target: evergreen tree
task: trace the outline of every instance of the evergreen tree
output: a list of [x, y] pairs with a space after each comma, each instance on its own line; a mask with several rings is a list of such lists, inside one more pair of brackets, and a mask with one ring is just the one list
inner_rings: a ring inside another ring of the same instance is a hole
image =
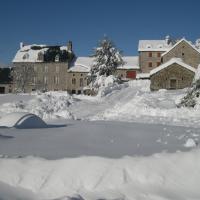
[[195, 106], [197, 103], [197, 98], [199, 98], [200, 96], [200, 65], [199, 65], [197, 70], [193, 81], [192, 88], [188, 90], [188, 91], [186, 95], [177, 106], [180, 107], [195, 107]]
[[98, 47], [97, 46], [94, 50], [94, 54], [93, 57], [95, 58], [94, 61], [93, 65], [91, 69], [91, 75], [97, 76], [97, 75], [101, 76], [102, 75], [108, 76], [114, 74], [114, 73], [118, 66], [123, 65], [124, 63], [121, 54], [121, 52], [117, 49], [112, 41], [106, 37], [105, 37], [99, 42]]

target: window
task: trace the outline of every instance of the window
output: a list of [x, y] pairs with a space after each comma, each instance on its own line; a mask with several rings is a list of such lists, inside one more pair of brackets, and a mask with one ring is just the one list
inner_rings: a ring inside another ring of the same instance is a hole
[[45, 66], [44, 70], [46, 74], [48, 71], [48, 66]]
[[159, 51], [157, 54], [157, 57], [161, 57], [161, 53]]
[[76, 85], [76, 79], [74, 77], [72, 80], [72, 84], [75, 85]]
[[37, 82], [37, 77], [34, 76], [33, 79], [33, 84], [36, 84]]
[[160, 66], [161, 63], [159, 62], [157, 62], [157, 66]]
[[48, 80], [46, 76], [44, 76], [44, 84], [47, 84], [48, 82]]
[[37, 66], [34, 66], [34, 72], [37, 72]]
[[149, 57], [152, 57], [152, 52], [149, 52], [148, 56], [149, 54]]
[[59, 73], [59, 66], [56, 66], [56, 73]]
[[152, 62], [149, 62], [148, 65], [150, 67], [152, 67]]
[[72, 94], [76, 94], [76, 90], [72, 90], [72, 92], [71, 90]]
[[80, 75], [83, 76], [83, 74]]
[[78, 94], [81, 94], [81, 90], [78, 90]]
[[186, 54], [182, 53], [182, 57], [183, 56]]
[[72, 75], [75, 76], [75, 74]]
[[55, 62], [59, 62], [60, 58], [59, 54], [58, 53], [55, 57]]
[[80, 87], [83, 87], [83, 78], [80, 78]]
[[55, 84], [59, 84], [59, 77], [58, 76], [54, 76], [54, 82]]

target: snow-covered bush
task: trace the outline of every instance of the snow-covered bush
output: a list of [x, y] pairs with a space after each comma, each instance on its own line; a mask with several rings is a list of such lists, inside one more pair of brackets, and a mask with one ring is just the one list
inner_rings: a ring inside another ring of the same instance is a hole
[[187, 94], [183, 98], [177, 106], [180, 107], [194, 107], [198, 104], [200, 103], [200, 98], [199, 100], [200, 92], [200, 66], [199, 64], [197, 71], [196, 71], [192, 86], [193, 87], [189, 89]]
[[74, 118], [70, 111], [69, 110], [69, 106], [73, 103], [74, 99], [68, 93], [64, 92], [48, 92], [46, 93], [38, 94], [37, 93], [35, 98], [28, 101], [20, 101], [12, 103], [6, 103], [1, 106], [0, 111], [1, 112], [5, 113], [20, 112], [29, 112], [35, 114], [43, 119], [49, 119], [62, 117], [68, 119]]

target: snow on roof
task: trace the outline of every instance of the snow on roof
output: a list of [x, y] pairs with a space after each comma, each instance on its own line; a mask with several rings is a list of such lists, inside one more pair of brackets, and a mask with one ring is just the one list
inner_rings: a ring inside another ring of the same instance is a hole
[[195, 73], [196, 71], [196, 69], [183, 62], [181, 58], [173, 58], [171, 59], [167, 62], [152, 70], [151, 69], [150, 76], [151, 76], [162, 70], [175, 63]]
[[71, 72], [89, 72], [92, 66], [94, 59], [95, 58], [89, 57], [77, 57], [75, 61], [68, 71]]
[[171, 43], [168, 44], [166, 40], [139, 40], [138, 51], [166, 51], [173, 46], [172, 45]]
[[4, 116], [0, 119], [0, 126], [3, 127], [8, 127], [25, 128], [43, 128], [47, 127], [46, 123], [40, 118], [37, 116], [31, 113], [23, 112], [14, 112], [16, 113], [11, 113]]
[[[43, 53], [49, 49], [50, 48], [46, 45], [42, 45], [32, 44], [33, 45], [29, 45], [21, 46], [21, 47], [17, 52], [12, 62], [16, 63], [17, 62], [43, 62], [43, 60], [39, 59], [38, 58], [38, 54], [40, 53], [45, 54]], [[67, 48], [66, 46], [62, 46], [61, 45], [60, 50], [67, 50]]]
[[183, 41], [187, 43], [189, 45], [195, 50], [199, 53], [200, 53], [199, 49], [198, 49], [190, 42], [184, 38], [183, 38], [177, 42], [170, 48], [165, 52], [161, 55], [164, 56], [165, 55], [173, 49], [179, 44]]
[[140, 69], [139, 64], [139, 57], [137, 56], [126, 56], [122, 57], [125, 63], [123, 66], [119, 66], [118, 69]]
[[[94, 60], [94, 58], [92, 57], [77, 57], [75, 61], [68, 71], [71, 72], [89, 72], [93, 64]], [[139, 60], [138, 56], [125, 56], [123, 57], [122, 57], [125, 63], [123, 66], [119, 66], [118, 69], [139, 69]]]
[[136, 75], [136, 79], [145, 79], [150, 77], [150, 74], [148, 73], [140, 73]]

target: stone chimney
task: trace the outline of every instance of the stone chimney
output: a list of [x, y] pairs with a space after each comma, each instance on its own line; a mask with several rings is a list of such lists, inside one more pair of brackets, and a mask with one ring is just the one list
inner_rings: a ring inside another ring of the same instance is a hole
[[72, 41], [69, 41], [67, 45], [68, 51], [72, 51]]
[[166, 44], [170, 45], [169, 44], [171, 43], [171, 39], [169, 35], [168, 34], [165, 38]]
[[24, 43], [22, 42], [20, 42], [20, 49], [24, 47]]

